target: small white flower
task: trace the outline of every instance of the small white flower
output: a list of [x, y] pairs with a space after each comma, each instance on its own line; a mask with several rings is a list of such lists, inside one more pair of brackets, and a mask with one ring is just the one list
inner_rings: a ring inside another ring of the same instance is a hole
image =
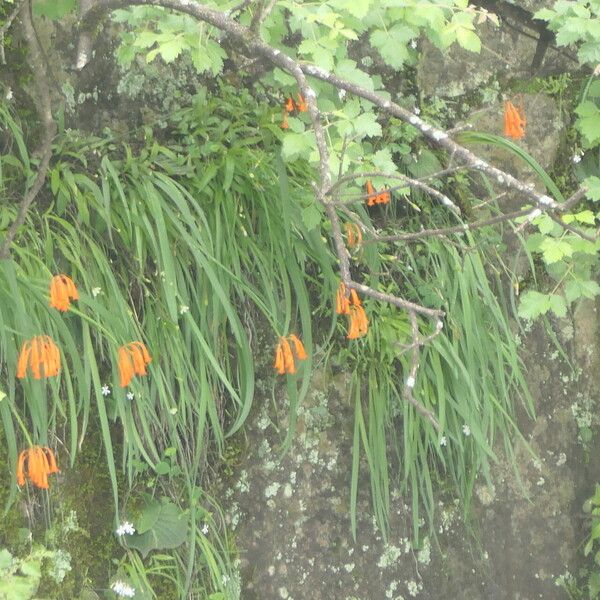
[[13, 98], [13, 90], [9, 87], [7, 92], [5, 96], [5, 98], [8, 102], [9, 101]]
[[133, 535], [136, 531], [132, 523], [127, 521], [123, 523], [116, 529], [116, 535], [120, 536], [127, 535]]
[[415, 385], [415, 378], [411, 376], [409, 376], [406, 381], [405, 383], [406, 387], [413, 389]]
[[101, 389], [101, 391], [102, 395], [106, 397], [107, 396], [111, 394], [111, 391], [108, 385], [103, 385]]
[[340, 100], [343, 100], [345, 97], [347, 92], [346, 91], [346, 90], [341, 89], [339, 90], [338, 91], [338, 96]]
[[100, 287], [93, 287], [91, 291], [93, 297], [95, 297], [100, 294], [102, 290], [101, 289]]
[[440, 443], [439, 441], [440, 446], [445, 447], [447, 446], [447, 440], [446, 436], [442, 436], [440, 439]]
[[415, 107], [413, 110], [413, 112], [417, 115], [421, 114], [419, 113], [421, 112], [419, 107]]
[[129, 400], [133, 400], [134, 398], [134, 394], [133, 392], [129, 392], [126, 394], [126, 398]]
[[171, 407], [173, 408], [169, 409], [170, 414], [173, 415], [177, 414], [178, 410], [177, 407]]
[[179, 312], [181, 315], [186, 314], [190, 310], [188, 305], [181, 305], [179, 311]]
[[465, 436], [469, 436], [471, 433], [470, 427], [466, 424], [462, 426], [462, 431]]
[[114, 593], [121, 597], [126, 597], [131, 598], [135, 596], [135, 589], [124, 582], [117, 579], [111, 586], [111, 590], [112, 589]]
[[209, 529], [208, 524], [204, 523], [202, 528], [201, 530], [204, 536], [205, 534], [205, 537], [208, 533]]
[[412, 39], [414, 40], [411, 40], [410, 45], [412, 49], [416, 49], [417, 47], [417, 43], [416, 39]]
[[227, 575], [223, 574], [222, 576], [222, 580], [221, 581], [223, 586], [225, 587], [227, 584], [229, 580], [229, 577]]
[[574, 154], [572, 158], [573, 163], [577, 164], [578, 163], [581, 161], [582, 157], [580, 154]]

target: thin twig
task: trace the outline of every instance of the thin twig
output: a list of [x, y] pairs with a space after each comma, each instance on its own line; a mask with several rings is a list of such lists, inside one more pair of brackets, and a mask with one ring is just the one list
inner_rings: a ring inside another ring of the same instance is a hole
[[[329, 193], [333, 193], [337, 189], [344, 183], [353, 179], [378, 177], [401, 180], [406, 183], [406, 185], [420, 189], [437, 199], [446, 207], [450, 209], [457, 214], [461, 213], [460, 208], [454, 203], [443, 193], [431, 187], [418, 179], [414, 179], [403, 174], [393, 174], [382, 172], [364, 172], [360, 173], [349, 174], [339, 178], [331, 188]], [[366, 195], [353, 196], [344, 200], [343, 202], [360, 200], [361, 201], [373, 196], [373, 194], [364, 194]], [[400, 189], [407, 186], [399, 186], [394, 189]]]
[[427, 229], [417, 232], [385, 236], [379, 236], [367, 240], [363, 240], [363, 244], [388, 242], [419, 240], [426, 237], [440, 237], [453, 234], [462, 234], [472, 230], [508, 221], [511, 221], [517, 218], [526, 216], [530, 213], [530, 209], [524, 209], [522, 210], [500, 215], [487, 219], [468, 224], [464, 224], [457, 226], [435, 229]]

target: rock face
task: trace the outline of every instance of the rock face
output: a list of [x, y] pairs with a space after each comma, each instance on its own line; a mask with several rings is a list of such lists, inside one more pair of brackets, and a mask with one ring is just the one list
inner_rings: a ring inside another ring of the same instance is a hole
[[455, 97], [463, 95], [494, 79], [502, 81], [512, 78], [525, 78], [563, 73], [577, 68], [577, 63], [569, 53], [550, 44], [546, 50], [540, 67], [532, 72], [539, 36], [537, 31], [528, 29], [527, 25], [514, 27], [503, 24], [499, 28], [488, 22], [478, 27], [478, 32], [482, 41], [482, 48], [479, 54], [453, 47], [451, 52], [443, 53], [426, 40], [422, 44], [422, 51], [417, 70], [419, 88], [428, 96]]

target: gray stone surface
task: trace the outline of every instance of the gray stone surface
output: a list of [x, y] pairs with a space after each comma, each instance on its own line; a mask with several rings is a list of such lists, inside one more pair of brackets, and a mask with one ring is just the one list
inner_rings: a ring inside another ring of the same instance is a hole
[[[530, 37], [508, 27], [497, 27], [488, 22], [477, 27], [477, 31], [482, 41], [482, 48], [479, 54], [467, 51], [454, 44], [447, 52], [442, 52], [424, 39], [421, 46], [422, 52], [418, 66], [418, 86], [427, 95], [435, 95], [443, 97], [457, 97], [474, 90], [481, 85], [496, 79], [501, 81], [511, 78], [528, 78], [532, 76], [531, 67], [537, 44], [537, 34]], [[549, 46], [538, 75], [543, 76], [566, 72], [574, 69], [577, 65], [567, 56]]]

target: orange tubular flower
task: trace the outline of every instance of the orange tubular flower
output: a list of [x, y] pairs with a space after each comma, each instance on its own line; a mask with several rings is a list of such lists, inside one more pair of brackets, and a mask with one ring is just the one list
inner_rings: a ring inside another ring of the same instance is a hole
[[287, 129], [289, 128], [288, 119], [288, 113], [285, 111], [284, 111], [281, 124], [280, 127], [283, 129]]
[[57, 376], [60, 369], [60, 353], [57, 346], [49, 336], [37, 336], [23, 343], [18, 359], [16, 376], [22, 380], [26, 375], [28, 365], [35, 379], [39, 379], [43, 377]]
[[349, 328], [347, 338], [350, 339], [355, 339], [366, 335], [368, 328], [368, 319], [363, 307], [359, 305], [358, 306], [352, 305], [349, 317]]
[[520, 139], [524, 137], [525, 133], [526, 120], [523, 107], [522, 106], [518, 109], [509, 101], [504, 102], [504, 135], [505, 135], [514, 139]]
[[118, 363], [121, 387], [125, 387], [129, 385], [134, 375], [147, 375], [146, 365], [151, 362], [151, 358], [146, 347], [142, 342], [135, 341], [128, 344], [121, 346], [118, 351]]
[[367, 203], [368, 206], [372, 206], [376, 203], [376, 199], [377, 197], [376, 192], [373, 186], [370, 181], [366, 181], [366, 191], [369, 196]]
[[342, 281], [338, 288], [336, 295], [336, 314], [350, 314], [350, 301], [347, 294], [345, 285]]
[[284, 106], [285, 111], [289, 113], [293, 112], [295, 108], [295, 105], [293, 99], [289, 96]]
[[293, 334], [287, 337], [280, 337], [279, 341], [276, 347], [275, 354], [274, 368], [278, 374], [296, 374], [296, 369], [294, 355], [296, 360], [304, 360], [308, 358], [307, 354], [302, 343], [298, 337]]
[[383, 191], [376, 197], [375, 202], [377, 204], [386, 204], [390, 202], [391, 196], [389, 192], [387, 191]]
[[74, 283], [67, 275], [61, 274], [53, 277], [50, 284], [50, 306], [51, 306], [63, 312], [68, 310], [70, 306], [70, 300], [78, 300], [79, 296]]
[[297, 98], [296, 107], [299, 112], [307, 112], [308, 108], [304, 98], [301, 94], [297, 93]]
[[384, 190], [383, 192], [377, 193], [370, 181], [367, 181], [366, 186], [366, 190], [368, 195], [367, 204], [368, 206], [372, 206], [376, 204], [386, 204], [390, 202], [391, 196], [390, 192]]
[[345, 223], [344, 226], [346, 233], [349, 248], [362, 244], [362, 233], [361, 229], [357, 224], [353, 223]]
[[293, 343], [295, 353], [298, 360], [304, 360], [308, 358], [308, 356], [302, 343], [296, 335], [292, 334], [289, 336], [289, 340]]
[[37, 488], [48, 489], [48, 475], [61, 472], [58, 468], [54, 454], [50, 448], [37, 446], [33, 446], [28, 449], [21, 452], [18, 458], [16, 477], [17, 483], [21, 488], [24, 485], [27, 477]]
[[346, 286], [341, 282], [336, 295], [336, 312], [339, 314], [346, 314], [349, 318], [348, 339], [355, 339], [364, 336], [368, 330], [368, 318], [356, 290], [351, 288], [348, 296]]

